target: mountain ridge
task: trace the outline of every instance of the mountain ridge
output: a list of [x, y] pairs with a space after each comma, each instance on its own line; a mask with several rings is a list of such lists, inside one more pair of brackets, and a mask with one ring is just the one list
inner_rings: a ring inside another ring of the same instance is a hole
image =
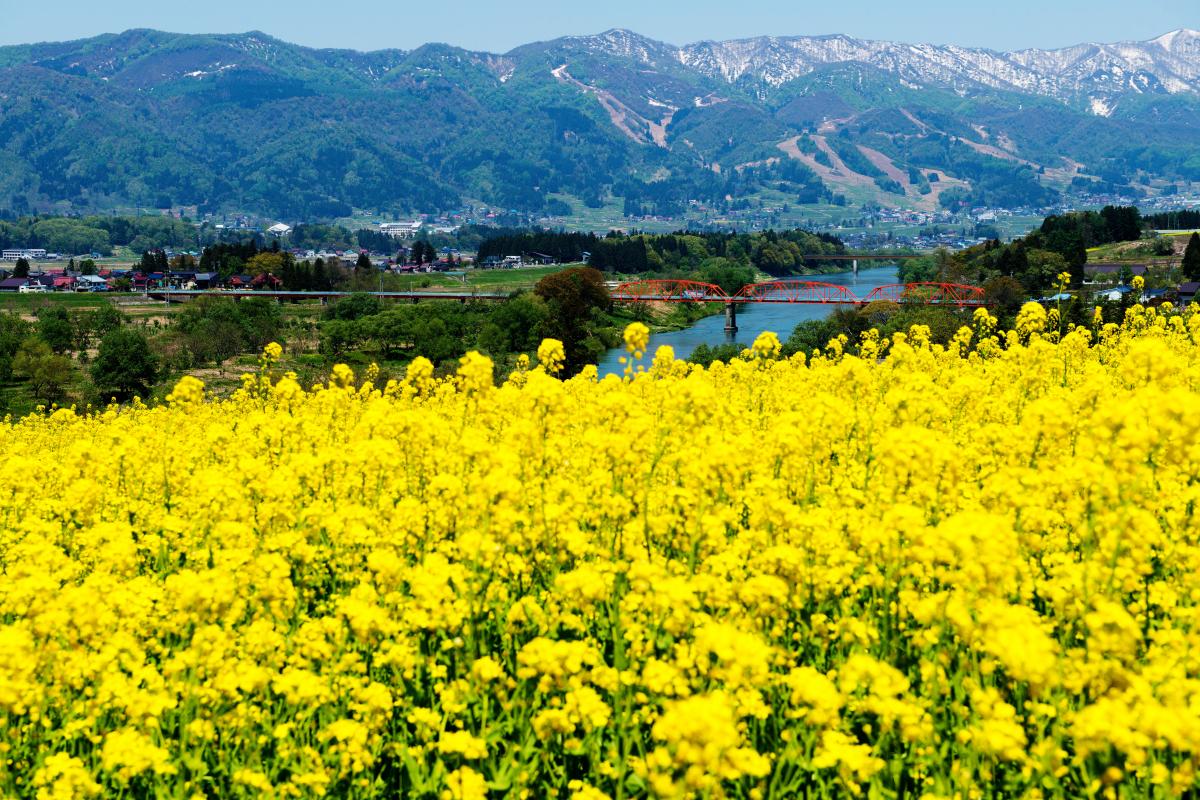
[[1184, 28], [1145, 41], [1012, 51], [856, 39], [845, 35], [753, 37], [676, 46], [618, 28], [596, 34], [562, 37], [492, 53], [437, 43], [365, 52], [294, 45], [257, 30], [239, 34], [176, 34], [141, 28], [77, 41], [0, 46], [0, 207], [85, 208], [158, 203], [267, 210], [280, 215], [326, 215], [349, 208], [435, 210], [472, 198], [525, 211], [550, 208], [558, 195], [590, 204], [623, 198], [628, 213], [675, 213], [697, 201], [724, 208], [769, 190], [800, 203], [847, 201], [931, 209], [961, 205], [1040, 205], [1069, 192], [1161, 193], [1200, 175], [1200, 33]]

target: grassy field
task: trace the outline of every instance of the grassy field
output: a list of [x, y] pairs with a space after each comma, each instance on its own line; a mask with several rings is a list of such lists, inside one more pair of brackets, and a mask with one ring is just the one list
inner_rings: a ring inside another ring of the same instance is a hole
[[115, 301], [118, 296], [99, 293], [85, 293], [51, 292], [36, 294], [23, 294], [15, 292], [0, 293], [0, 310], [26, 312], [30, 313], [41, 308], [53, 306], [64, 306], [70, 308], [95, 308]]
[[[479, 289], [489, 291], [515, 291], [533, 288], [542, 278], [578, 264], [529, 267], [524, 267], [517, 269], [465, 270], [466, 279], [465, 284], [461, 277], [443, 274], [417, 275], [412, 277], [418, 281], [422, 278], [433, 278], [435, 282], [432, 288]], [[401, 276], [400, 281], [404, 281], [408, 276]]]
[[1171, 260], [1181, 254], [1182, 248], [1187, 242], [1183, 240], [1172, 241], [1175, 251], [1175, 255], [1163, 255], [1155, 252], [1155, 243], [1150, 240], [1111, 243], [1087, 249], [1088, 262], [1113, 262], [1128, 261], [1138, 263], [1144, 263], [1151, 260]]

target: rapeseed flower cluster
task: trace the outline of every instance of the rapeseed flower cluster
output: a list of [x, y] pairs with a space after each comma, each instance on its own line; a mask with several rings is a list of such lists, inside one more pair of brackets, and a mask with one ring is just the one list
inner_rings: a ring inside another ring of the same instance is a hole
[[[440, 379], [422, 358], [385, 386], [342, 365], [315, 388], [275, 371], [277, 347], [231, 399], [213, 399], [197, 379], [183, 379], [166, 404], [27, 417], [0, 425], [0, 798], [494, 798], [1081, 797], [1180, 797], [1196, 790], [1200, 728], [1200, 314], [1134, 307], [1126, 318], [1074, 329], [1029, 306], [1008, 333], [983, 309], [943, 348], [922, 328], [782, 359], [777, 338], [763, 335], [740, 358], [701, 369], [660, 350], [650, 367], [599, 380], [594, 370], [561, 381], [562, 343], [549, 341], [499, 386], [484, 355], [467, 354], [457, 375]], [[642, 359], [649, 333], [635, 324], [625, 336], [631, 361]]]

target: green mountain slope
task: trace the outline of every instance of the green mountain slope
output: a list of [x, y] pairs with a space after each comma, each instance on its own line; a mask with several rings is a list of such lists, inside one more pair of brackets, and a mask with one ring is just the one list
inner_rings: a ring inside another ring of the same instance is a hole
[[685, 64], [673, 47], [620, 31], [528, 45], [499, 56], [442, 45], [368, 53], [303, 48], [257, 33], [195, 36], [136, 30], [81, 41], [0, 47], [0, 208], [102, 209], [117, 206], [195, 205], [207, 210], [238, 209], [297, 219], [343, 215], [353, 208], [402, 212], [450, 209], [469, 197], [511, 209], [539, 211], [554, 194], [569, 194], [598, 204], [604, 196], [623, 197], [630, 212], [678, 213], [691, 201], [727, 203], [768, 186], [808, 203], [843, 193], [909, 207], [1048, 204], [1066, 192], [1100, 184], [1120, 191], [1200, 178], [1200, 103], [1192, 96], [1155, 94], [1128, 98], [1107, 118], [1046, 97], [976, 85], [918, 83], [876, 66], [856, 61], [824, 65], [772, 84], [746, 75], [730, 81]]

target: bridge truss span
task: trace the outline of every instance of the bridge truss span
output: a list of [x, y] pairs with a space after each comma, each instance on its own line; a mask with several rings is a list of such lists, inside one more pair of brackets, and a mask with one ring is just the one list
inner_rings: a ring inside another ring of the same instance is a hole
[[847, 287], [835, 284], [794, 279], [786, 279], [746, 285], [731, 298], [737, 302], [762, 302], [816, 304], [856, 304], [861, 301]]
[[610, 292], [613, 300], [624, 302], [729, 302], [733, 299], [720, 287], [714, 284], [682, 279], [647, 279], [622, 283]]
[[919, 282], [921, 283], [891, 284], [878, 287], [871, 292], [860, 302], [866, 304], [876, 301], [884, 301], [933, 305], [951, 305], [959, 307], [974, 307], [986, 305], [984, 293], [980, 287], [949, 283]]
[[683, 279], [647, 279], [622, 283], [611, 291], [614, 302], [662, 302], [666, 303], [719, 302], [727, 305], [755, 303], [817, 304], [862, 306], [877, 301], [887, 301], [899, 303], [964, 307], [977, 307], [986, 305], [983, 289], [973, 286], [948, 283], [917, 283], [884, 285], [874, 289], [864, 297], [859, 297], [848, 287], [837, 284], [797, 279], [783, 279], [745, 285], [732, 296], [715, 284]]

